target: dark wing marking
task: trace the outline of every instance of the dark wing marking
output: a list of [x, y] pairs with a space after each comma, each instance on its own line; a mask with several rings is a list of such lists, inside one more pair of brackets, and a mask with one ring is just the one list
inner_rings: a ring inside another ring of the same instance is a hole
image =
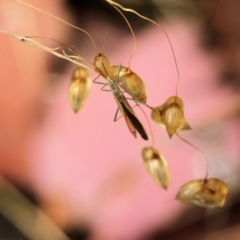
[[140, 122], [134, 114], [130, 111], [129, 110], [124, 104], [121, 104], [121, 105], [123, 109], [125, 114], [135, 128], [142, 137], [144, 140], [148, 140], [148, 137], [145, 131], [145, 130]]

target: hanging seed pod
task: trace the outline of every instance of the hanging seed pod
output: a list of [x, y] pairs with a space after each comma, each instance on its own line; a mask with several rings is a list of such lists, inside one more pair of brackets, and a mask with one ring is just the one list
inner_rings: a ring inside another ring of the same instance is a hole
[[72, 108], [75, 113], [77, 113], [84, 104], [86, 100], [89, 93], [90, 88], [91, 84], [91, 80], [89, 76], [88, 72], [85, 68], [81, 67], [77, 67], [73, 72], [71, 80], [69, 87], [69, 101]]
[[95, 66], [95, 70], [103, 77], [106, 79], [107, 77], [111, 77], [109, 78], [114, 79], [113, 71], [109, 60], [108, 59], [104, 54], [100, 53], [94, 58], [94, 60], [93, 65]]
[[177, 194], [176, 198], [184, 203], [189, 203], [203, 207], [207, 207], [211, 208], [218, 207], [223, 207], [225, 203], [227, 195], [228, 195], [229, 189], [225, 182], [219, 179], [215, 178], [210, 178], [212, 179], [196, 180], [187, 183], [181, 187]]
[[143, 81], [136, 73], [132, 71], [128, 68], [123, 66], [122, 65], [119, 72], [119, 66], [112, 66], [112, 68], [114, 76], [114, 81], [126, 92], [135, 100], [138, 102], [146, 103], [147, 99], [147, 92], [146, 87]]
[[168, 99], [164, 104], [153, 109], [152, 112], [151, 116], [153, 120], [161, 126], [166, 128], [167, 131], [170, 138], [178, 131], [187, 130], [191, 129], [190, 125], [187, 122], [184, 117], [184, 107], [183, 102], [179, 97], [173, 96]]
[[152, 177], [156, 183], [165, 189], [167, 189], [169, 184], [170, 178], [170, 174], [168, 166], [166, 161], [163, 155], [160, 154], [158, 150], [152, 147], [146, 147], [142, 150], [142, 154], [144, 161], [145, 166]]

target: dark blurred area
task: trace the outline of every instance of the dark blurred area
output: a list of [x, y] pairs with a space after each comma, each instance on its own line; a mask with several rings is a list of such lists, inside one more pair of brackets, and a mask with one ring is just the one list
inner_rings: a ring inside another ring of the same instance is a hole
[[21, 240], [29, 240], [28, 238], [9, 221], [3, 216], [0, 213], [0, 235], [2, 240], [14, 240], [12, 239]]
[[221, 81], [224, 85], [228, 85], [232, 86], [234, 90], [239, 90], [240, 84], [240, 20], [239, 16], [240, 2], [237, 0], [232, 0], [228, 1], [224, 0], [204, 1], [198, 1], [194, 1], [197, 8], [203, 16], [204, 20], [203, 22], [204, 26], [203, 33], [205, 46], [214, 51], [218, 53], [219, 57], [223, 62], [223, 68], [221, 77]]
[[61, 240], [83, 240], [88, 239], [90, 234], [89, 229], [84, 226], [75, 226], [68, 227], [64, 229], [64, 233], [61, 233], [60, 229], [56, 228], [55, 224], [47, 219], [42, 213], [40, 209], [40, 205], [36, 197], [31, 190], [25, 188], [17, 183], [6, 178], [1, 176], [0, 179], [0, 240], [24, 240], [41, 239], [46, 240], [50, 239]]
[[[97, 14], [97, 13], [101, 14], [106, 17], [116, 25], [116, 27], [121, 27], [126, 26], [124, 21], [121, 15], [117, 13], [115, 9], [111, 5], [104, 1], [98, 0], [81, 1], [75, 0], [67, 0], [66, 3], [67, 8], [71, 9], [71, 11], [74, 15], [77, 22], [80, 21], [84, 26], [84, 21], [89, 20], [89, 12]], [[122, 5], [127, 4], [129, 9], [131, 8], [141, 13], [150, 18], [155, 19], [156, 17], [160, 18], [160, 13], [157, 9], [152, 1], [142, 0], [144, 1], [116, 1]], [[150, 23], [146, 22], [148, 21], [143, 21], [135, 15], [130, 13], [124, 13], [130, 22], [135, 31], [140, 30]], [[128, 28], [124, 27], [123, 30], [126, 30], [126, 33], [130, 33], [129, 32]]]
[[235, 240], [239, 239], [239, 231], [240, 223], [239, 219], [240, 213], [240, 204], [239, 200], [240, 194], [239, 192], [235, 192], [234, 198], [228, 200], [228, 204], [222, 209], [210, 209], [198, 208], [189, 206], [189, 209], [179, 215], [172, 223], [172, 224], [163, 229], [157, 230], [144, 237], [142, 240], [149, 240], [147, 239], [156, 240], [165, 240], [169, 239], [174, 240], [191, 240], [189, 239], [199, 240], [204, 239], [209, 240], [228, 239]]

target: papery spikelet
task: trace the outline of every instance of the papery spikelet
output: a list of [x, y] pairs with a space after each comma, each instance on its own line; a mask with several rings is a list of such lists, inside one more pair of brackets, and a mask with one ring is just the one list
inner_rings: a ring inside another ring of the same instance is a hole
[[228, 195], [229, 189], [225, 182], [219, 179], [215, 178], [210, 178], [212, 179], [196, 180], [192, 181], [182, 186], [178, 192], [176, 198], [184, 203], [189, 203], [204, 207], [211, 207], [209, 208], [218, 207], [223, 207], [225, 203], [227, 195]]
[[178, 97], [174, 96], [172, 97], [171, 97], [162, 105], [154, 108], [151, 115], [152, 119], [161, 126], [166, 128], [167, 131], [170, 137], [178, 131], [187, 130], [191, 129], [190, 125], [187, 123], [184, 117], [184, 108], [183, 101]]
[[184, 118], [182, 109], [177, 105], [173, 104], [172, 104], [165, 110], [164, 115], [163, 117], [167, 132], [168, 132], [170, 138], [173, 134], [175, 134], [181, 125], [183, 121]]
[[152, 147], [146, 147], [142, 150], [142, 154], [144, 161], [145, 166], [152, 177], [156, 183], [165, 189], [167, 189], [169, 184], [170, 178], [170, 174], [168, 166], [166, 161], [163, 155], [160, 154], [158, 150]]
[[109, 60], [108, 59], [104, 54], [100, 53], [94, 58], [94, 63], [95, 69], [100, 75], [106, 79], [108, 77], [110, 77], [112, 80], [114, 77], [112, 67]]
[[91, 80], [86, 69], [82, 67], [79, 67], [74, 70], [69, 87], [69, 101], [72, 108], [75, 113], [77, 113], [84, 104], [86, 100], [89, 93], [90, 88], [91, 84]]
[[126, 92], [135, 100], [144, 103], [146, 103], [147, 99], [147, 92], [145, 84], [141, 78], [134, 72], [128, 68], [123, 66], [119, 67], [120, 66], [112, 66], [113, 71], [114, 75], [114, 81]]

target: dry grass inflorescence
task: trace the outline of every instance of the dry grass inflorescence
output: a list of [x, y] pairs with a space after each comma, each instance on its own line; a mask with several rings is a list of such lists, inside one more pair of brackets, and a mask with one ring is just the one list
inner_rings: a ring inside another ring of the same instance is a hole
[[[126, 8], [116, 2], [109, 0], [104, 0], [109, 4], [123, 17], [131, 32], [134, 44], [132, 53], [129, 58], [129, 62], [127, 66], [120, 65], [112, 65], [110, 59], [104, 54], [104, 46], [101, 51], [98, 49], [94, 40], [90, 33], [61, 19], [46, 12], [19, 0], [14, 0], [17, 2], [49, 16], [65, 24], [82, 32], [88, 36], [95, 50], [96, 54], [92, 62], [87, 61], [76, 47], [62, 43], [54, 39], [50, 39], [43, 36], [23, 36], [10, 32], [6, 29], [0, 29], [0, 32], [14, 38], [22, 43], [35, 47], [70, 62], [76, 66], [70, 78], [68, 93], [70, 106], [75, 113], [78, 113], [85, 104], [90, 90], [92, 81], [89, 76], [89, 71], [95, 72], [98, 76], [93, 82], [102, 85], [101, 91], [111, 91], [118, 108], [114, 120], [121, 118], [125, 120], [128, 129], [132, 135], [136, 138], [138, 133], [145, 141], [151, 139], [151, 143], [142, 150], [142, 155], [147, 171], [156, 183], [166, 191], [170, 183], [170, 172], [167, 161], [154, 142], [154, 137], [151, 127], [150, 120], [147, 120], [149, 125], [144, 127], [133, 109], [131, 102], [140, 108], [146, 108], [151, 110], [151, 119], [161, 127], [165, 128], [170, 138], [175, 135], [183, 141], [202, 153], [206, 164], [206, 174], [201, 180], [193, 180], [183, 185], [179, 190], [175, 198], [184, 203], [189, 203], [204, 207], [224, 207], [229, 190], [227, 185], [221, 179], [208, 177], [209, 168], [208, 159], [203, 151], [179, 135], [179, 132], [185, 130], [191, 130], [190, 124], [186, 120], [184, 115], [185, 107], [184, 101], [178, 95], [178, 85], [180, 82], [180, 75], [177, 61], [172, 44], [168, 35], [164, 28], [156, 22], [144, 16], [132, 9]], [[170, 96], [164, 103], [154, 103], [155, 107], [147, 101], [147, 87], [139, 75], [131, 69], [131, 61], [137, 49], [137, 40], [130, 23], [125, 16], [123, 12], [129, 12], [136, 15], [146, 21], [148, 21], [164, 32], [172, 53], [177, 74], [176, 87], [174, 91], [174, 95]], [[38, 39], [48, 39], [58, 44], [57, 48], [51, 48], [40, 43]], [[97, 81], [99, 76], [106, 80], [105, 82]], [[119, 109], [121, 116], [117, 116]]]

